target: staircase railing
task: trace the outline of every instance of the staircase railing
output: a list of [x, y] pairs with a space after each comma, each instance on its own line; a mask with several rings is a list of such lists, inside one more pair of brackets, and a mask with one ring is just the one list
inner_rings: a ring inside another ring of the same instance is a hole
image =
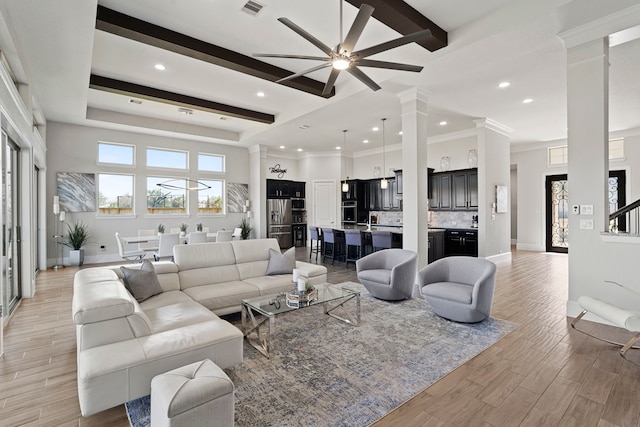
[[610, 225], [610, 232], [626, 232], [630, 234], [640, 234], [640, 199], [623, 207], [614, 212], [609, 215]]

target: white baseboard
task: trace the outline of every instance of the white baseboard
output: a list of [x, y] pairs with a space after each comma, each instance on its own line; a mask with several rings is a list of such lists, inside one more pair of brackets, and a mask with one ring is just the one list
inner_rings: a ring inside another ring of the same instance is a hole
[[506, 253], [497, 254], [486, 257], [484, 258], [486, 259], [493, 262], [493, 263], [506, 262], [511, 262], [512, 258], [512, 256], [511, 252], [504, 252]]
[[546, 248], [543, 246], [538, 245], [534, 244], [521, 243], [517, 243], [516, 248], [516, 249], [521, 250], [532, 251], [545, 252]]

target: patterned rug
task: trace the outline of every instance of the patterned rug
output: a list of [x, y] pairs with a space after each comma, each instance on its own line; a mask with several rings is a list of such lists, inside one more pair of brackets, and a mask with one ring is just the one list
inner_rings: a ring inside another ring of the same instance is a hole
[[[349, 286], [361, 289], [361, 324], [357, 327], [346, 324], [323, 314], [322, 307], [311, 307], [280, 315], [276, 319], [276, 331], [273, 337], [274, 347], [269, 360], [245, 342], [243, 363], [226, 371], [235, 386], [235, 426], [367, 426], [406, 401], [454, 369], [472, 358], [516, 328], [516, 324], [492, 318], [478, 324], [459, 324], [445, 320], [434, 314], [426, 301], [416, 298], [399, 302], [385, 302], [373, 298], [357, 283]], [[133, 427], [149, 426], [149, 396], [126, 403], [126, 409]], [[240, 326], [238, 316], [227, 319]]]

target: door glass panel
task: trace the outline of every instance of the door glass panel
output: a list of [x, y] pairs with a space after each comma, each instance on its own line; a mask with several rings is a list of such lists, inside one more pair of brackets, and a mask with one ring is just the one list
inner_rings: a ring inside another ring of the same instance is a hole
[[3, 152], [2, 167], [3, 208], [2, 262], [2, 282], [3, 290], [2, 313], [3, 317], [8, 316], [16, 305], [19, 298], [19, 250], [18, 245], [19, 237], [17, 233], [19, 229], [17, 225], [17, 193], [18, 189], [17, 182], [17, 165], [18, 161], [17, 148], [9, 142], [7, 136], [3, 132], [2, 137]]
[[569, 244], [569, 213], [568, 190], [568, 183], [566, 175], [556, 175], [546, 177], [546, 192], [547, 206], [546, 211], [547, 227], [547, 239], [546, 250], [553, 252], [567, 252]]

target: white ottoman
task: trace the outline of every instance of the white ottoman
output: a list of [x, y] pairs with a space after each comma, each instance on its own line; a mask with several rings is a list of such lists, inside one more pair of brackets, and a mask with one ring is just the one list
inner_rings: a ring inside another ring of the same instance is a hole
[[221, 368], [208, 359], [182, 367], [154, 377], [151, 383], [151, 427], [216, 426], [234, 426], [234, 385]]

